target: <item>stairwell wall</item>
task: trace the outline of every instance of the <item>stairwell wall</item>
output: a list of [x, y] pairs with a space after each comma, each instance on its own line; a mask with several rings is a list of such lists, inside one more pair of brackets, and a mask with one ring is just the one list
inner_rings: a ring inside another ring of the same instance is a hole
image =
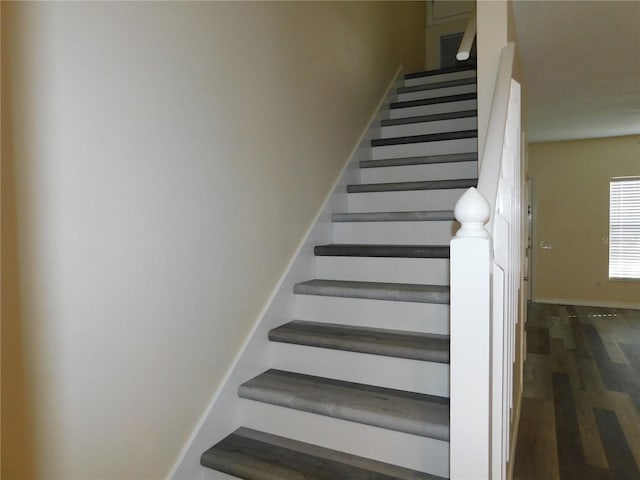
[[2, 478], [163, 478], [167, 473], [244, 340], [400, 64], [411, 70], [421, 70], [424, 59], [424, 2], [332, 2], [44, 3], [2, 2]]

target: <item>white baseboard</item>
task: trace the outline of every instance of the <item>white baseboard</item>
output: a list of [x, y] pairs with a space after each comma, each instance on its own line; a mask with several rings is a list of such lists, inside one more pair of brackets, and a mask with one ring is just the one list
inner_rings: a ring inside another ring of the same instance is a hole
[[359, 160], [371, 160], [368, 156], [370, 141], [379, 130], [378, 122], [386, 115], [386, 107], [395, 97], [395, 90], [404, 66], [399, 66], [371, 117], [370, 121], [346, 162], [293, 256], [233, 361], [220, 385], [216, 390], [169, 473], [167, 480], [190, 480], [203, 478], [203, 469], [200, 465], [200, 456], [206, 450], [236, 429], [241, 426], [240, 402], [237, 393], [238, 386], [269, 367], [268, 331], [287, 320], [293, 318], [295, 300], [293, 284], [314, 278], [315, 268], [314, 245], [332, 242], [331, 212], [347, 211], [346, 184], [359, 183]]
[[614, 302], [595, 300], [562, 299], [555, 298], [534, 297], [533, 302], [538, 303], [558, 304], [567, 305], [613, 308], [622, 308], [640, 310], [640, 303]]

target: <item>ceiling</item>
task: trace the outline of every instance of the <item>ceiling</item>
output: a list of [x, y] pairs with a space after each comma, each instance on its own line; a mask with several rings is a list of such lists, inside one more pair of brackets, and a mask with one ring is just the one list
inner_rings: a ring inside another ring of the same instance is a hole
[[640, 134], [640, 1], [533, 1], [515, 0], [514, 7], [516, 27], [527, 99], [527, 134], [529, 142], [537, 142]]

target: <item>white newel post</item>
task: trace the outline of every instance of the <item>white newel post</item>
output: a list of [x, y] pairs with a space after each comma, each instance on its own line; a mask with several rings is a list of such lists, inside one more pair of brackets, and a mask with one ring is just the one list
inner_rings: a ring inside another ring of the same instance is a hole
[[491, 373], [490, 350], [491, 346], [490, 303], [491, 241], [485, 226], [490, 216], [490, 203], [474, 188], [470, 188], [459, 200], [455, 208], [455, 217], [461, 224], [461, 228], [451, 242], [450, 263], [450, 333], [451, 337], [450, 372], [450, 480], [488, 479], [490, 474], [490, 406]]

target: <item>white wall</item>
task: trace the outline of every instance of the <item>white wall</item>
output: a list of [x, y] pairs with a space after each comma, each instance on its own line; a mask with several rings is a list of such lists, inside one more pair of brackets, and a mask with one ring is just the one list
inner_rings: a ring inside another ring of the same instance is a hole
[[424, 2], [401, 3], [12, 3], [2, 2], [2, 50], [2, 297], [2, 476], [7, 479], [56, 478], [72, 479], [161, 478], [165, 476], [261, 309], [399, 64], [418, 71], [424, 58]]

